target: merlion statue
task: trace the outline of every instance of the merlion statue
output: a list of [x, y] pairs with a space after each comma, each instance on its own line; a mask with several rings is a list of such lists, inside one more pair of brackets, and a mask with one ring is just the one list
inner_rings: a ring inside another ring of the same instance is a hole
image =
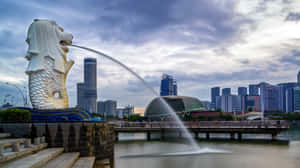
[[28, 44], [28, 49], [26, 57], [25, 57], [29, 62], [26, 73], [29, 77], [29, 94], [30, 98], [33, 108], [44, 109], [49, 109], [68, 108], [68, 97], [66, 87], [66, 78], [68, 73], [70, 69], [74, 63], [72, 60], [68, 61], [66, 55], [68, 51], [67, 45], [72, 43], [73, 36], [69, 33], [64, 32], [63, 28], [62, 28], [53, 21], [49, 20], [45, 20], [35, 19], [33, 23], [29, 27], [26, 41]]

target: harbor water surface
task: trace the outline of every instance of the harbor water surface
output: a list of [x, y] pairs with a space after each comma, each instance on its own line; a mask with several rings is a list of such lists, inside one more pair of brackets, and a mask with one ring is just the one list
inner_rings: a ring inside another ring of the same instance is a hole
[[[256, 137], [244, 135], [244, 137], [251, 140], [241, 141], [243, 142], [226, 140], [227, 135], [223, 135], [223, 140], [207, 141], [201, 138], [198, 142], [200, 147], [212, 149], [229, 151], [232, 153], [203, 154], [191, 155], [163, 156], [159, 154], [185, 151], [188, 147], [186, 143], [179, 141], [170, 140], [162, 141], [157, 140], [147, 141], [144, 139], [146, 138], [144, 134], [120, 134], [120, 141], [115, 144], [115, 164], [116, 168], [201, 168], [199, 167], [208, 168], [300, 168], [300, 128], [296, 129], [290, 129], [289, 131], [281, 133], [277, 138], [281, 140], [289, 140], [289, 142], [283, 141], [265, 141], [253, 140], [253, 139], [269, 138], [258, 135]], [[215, 137], [215, 139], [221, 139], [220, 135]], [[155, 140], [155, 135], [153, 137]]]

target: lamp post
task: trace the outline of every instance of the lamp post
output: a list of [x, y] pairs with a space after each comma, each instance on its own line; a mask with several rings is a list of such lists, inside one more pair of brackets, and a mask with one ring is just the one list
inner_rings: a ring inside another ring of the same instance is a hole
[[[28, 103], [27, 102], [27, 95], [26, 93], [26, 97], [23, 92], [17, 85], [6, 82], [7, 85], [10, 85], [16, 88], [20, 93], [22, 95], [24, 107], [27, 107]], [[23, 88], [26, 90], [26, 87]]]

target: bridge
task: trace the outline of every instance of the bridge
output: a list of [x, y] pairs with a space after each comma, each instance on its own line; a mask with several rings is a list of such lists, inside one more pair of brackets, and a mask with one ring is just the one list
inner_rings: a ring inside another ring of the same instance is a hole
[[[199, 138], [199, 133], [203, 133], [206, 135], [206, 139], [210, 139], [210, 133], [217, 133], [228, 134], [230, 135], [230, 139], [234, 140], [237, 133], [237, 139], [242, 141], [242, 134], [270, 134], [273, 140], [275, 140], [277, 135], [282, 131], [288, 130], [289, 126], [289, 122], [284, 120], [266, 120], [264, 121], [194, 121], [184, 122], [184, 126], [193, 134], [195, 138]], [[163, 122], [120, 122], [114, 123], [115, 125], [114, 129], [115, 135], [115, 141], [119, 140], [119, 133], [147, 133], [147, 140], [151, 140], [151, 133], [160, 133], [160, 138], [165, 140], [166, 133], [173, 132], [177, 132], [179, 137], [182, 137], [182, 131], [177, 123], [170, 121]]]

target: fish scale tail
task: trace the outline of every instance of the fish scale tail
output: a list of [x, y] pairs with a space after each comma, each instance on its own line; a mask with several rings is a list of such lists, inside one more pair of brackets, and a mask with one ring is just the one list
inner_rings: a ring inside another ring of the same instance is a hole
[[53, 61], [49, 59], [45, 59], [45, 70], [40, 71], [36, 72], [30, 73], [29, 78], [29, 94], [30, 98], [33, 108], [44, 109], [54, 108], [54, 107], [53, 103], [49, 101], [49, 82], [52, 78], [53, 74], [52, 70], [53, 71], [51, 66], [53, 66]]

